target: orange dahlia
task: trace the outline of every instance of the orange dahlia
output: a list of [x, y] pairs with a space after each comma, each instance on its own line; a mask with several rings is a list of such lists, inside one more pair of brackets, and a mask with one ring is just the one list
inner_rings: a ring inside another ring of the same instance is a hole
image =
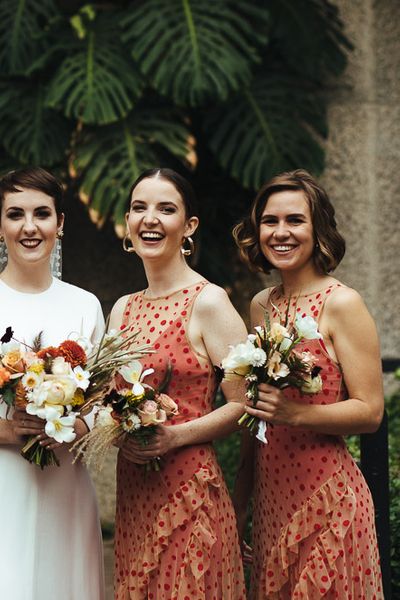
[[53, 359], [60, 356], [60, 353], [58, 348], [51, 346], [44, 348], [37, 352], [38, 359], [39, 358], [44, 360], [51, 357]]
[[11, 374], [8, 370], [3, 367], [0, 367], [0, 387], [1, 387], [10, 380]]
[[74, 368], [77, 366], [83, 366], [86, 364], [87, 360], [86, 354], [82, 347], [76, 342], [71, 340], [66, 340], [60, 344], [58, 348], [60, 356], [63, 356], [66, 361]]

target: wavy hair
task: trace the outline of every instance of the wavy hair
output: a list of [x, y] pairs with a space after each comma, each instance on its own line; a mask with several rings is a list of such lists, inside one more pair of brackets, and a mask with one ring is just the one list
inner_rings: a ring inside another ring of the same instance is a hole
[[264, 256], [259, 243], [259, 229], [261, 217], [270, 196], [275, 193], [290, 190], [298, 190], [303, 192], [310, 208], [315, 244], [313, 255], [314, 262], [319, 272], [328, 273], [334, 270], [342, 259], [345, 253], [345, 240], [338, 231], [335, 218], [335, 210], [326, 192], [307, 171], [300, 169], [289, 172], [285, 172], [274, 177], [261, 187], [254, 201], [249, 215], [234, 227], [233, 235], [239, 250], [241, 259], [254, 271], [260, 271], [267, 273], [275, 268]]

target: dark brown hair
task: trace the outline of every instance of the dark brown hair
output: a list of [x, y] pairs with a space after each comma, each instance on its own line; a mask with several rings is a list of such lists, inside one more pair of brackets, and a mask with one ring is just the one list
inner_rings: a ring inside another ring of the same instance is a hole
[[128, 197], [128, 202], [130, 203], [132, 194], [137, 185], [144, 179], [159, 177], [165, 180], [173, 185], [180, 195], [184, 204], [187, 219], [193, 216], [198, 216], [198, 209], [196, 197], [192, 186], [183, 176], [171, 169], [167, 168], [154, 168], [143, 171], [131, 186]]
[[328, 273], [335, 269], [342, 259], [345, 252], [345, 241], [337, 229], [335, 217], [335, 212], [326, 192], [307, 171], [299, 169], [294, 171], [282, 173], [276, 176], [261, 187], [253, 203], [249, 216], [234, 227], [233, 234], [239, 249], [241, 258], [252, 270], [267, 272], [274, 268], [265, 257], [261, 250], [259, 242], [259, 229], [261, 217], [270, 196], [275, 193], [290, 190], [298, 190], [303, 191], [310, 208], [315, 244], [313, 256], [316, 267], [322, 273]]
[[0, 211], [6, 194], [19, 192], [23, 189], [28, 189], [40, 191], [53, 199], [55, 208], [58, 218], [60, 218], [62, 213], [63, 193], [63, 188], [60, 182], [51, 174], [42, 168], [38, 167], [28, 167], [9, 172], [0, 179]]

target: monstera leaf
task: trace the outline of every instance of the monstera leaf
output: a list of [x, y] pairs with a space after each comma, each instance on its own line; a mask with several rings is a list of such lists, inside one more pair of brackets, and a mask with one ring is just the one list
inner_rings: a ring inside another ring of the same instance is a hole
[[58, 14], [53, 0], [1, 0], [0, 5], [0, 73], [5, 74], [24, 74], [31, 65], [47, 48], [46, 35], [49, 24]]
[[258, 47], [266, 42], [265, 32], [268, 15], [266, 10], [244, 0], [220, 0], [213, 2], [206, 0], [141, 0], [128, 7], [122, 20], [124, 32], [123, 38], [143, 73], [148, 75], [153, 85], [161, 94], [169, 96], [178, 104], [198, 105], [217, 100], [225, 100], [232, 90], [236, 90], [250, 81], [252, 64], [259, 61]]
[[112, 212], [116, 225], [124, 224], [124, 215], [127, 208], [127, 194], [132, 183], [144, 169], [157, 166], [160, 162], [160, 151], [168, 151], [183, 162], [190, 151], [190, 133], [176, 112], [153, 109], [137, 109], [127, 119], [116, 124], [98, 128], [86, 128], [78, 141], [71, 164], [72, 174], [81, 175], [80, 198], [89, 205], [92, 218], [100, 224]]
[[315, 137], [316, 133], [322, 136], [327, 134], [326, 128], [324, 103], [319, 100], [315, 90], [305, 88], [302, 80], [288, 77], [275, 73], [267, 73], [261, 72], [255, 77], [253, 85], [235, 97], [226, 105], [213, 111], [206, 119], [205, 126], [210, 146], [221, 165], [245, 187], [255, 189], [273, 175], [285, 170], [300, 167], [308, 169], [317, 174], [321, 172], [324, 164], [324, 152]]
[[114, 122], [126, 116], [140, 95], [143, 86], [141, 77], [131, 60], [126, 59], [127, 52], [119, 40], [120, 32], [112, 15], [101, 15], [85, 33], [82, 39], [71, 40], [66, 51], [67, 55], [57, 70], [52, 80], [47, 100], [50, 107], [61, 108], [67, 117], [74, 117], [88, 124], [106, 124]]
[[338, 7], [328, 0], [269, 0], [268, 6], [271, 16], [271, 40], [278, 49], [286, 64], [304, 76], [320, 79], [329, 73], [337, 76], [344, 70], [347, 61], [346, 52], [353, 47], [343, 33], [343, 24], [339, 16]]
[[65, 118], [46, 106], [44, 102], [46, 90], [43, 86], [26, 82], [18, 83], [13, 80], [12, 85], [1, 84], [0, 89], [0, 138], [6, 151], [20, 163], [44, 166], [52, 166], [65, 158], [71, 132], [71, 126]]

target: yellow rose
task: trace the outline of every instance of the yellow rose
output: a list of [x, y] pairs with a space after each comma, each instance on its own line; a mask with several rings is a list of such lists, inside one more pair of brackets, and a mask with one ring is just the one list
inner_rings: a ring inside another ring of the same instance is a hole
[[3, 356], [2, 361], [3, 366], [13, 373], [21, 373], [25, 371], [25, 366], [24, 361], [22, 357], [21, 351], [19, 349], [15, 349], [9, 351]]

